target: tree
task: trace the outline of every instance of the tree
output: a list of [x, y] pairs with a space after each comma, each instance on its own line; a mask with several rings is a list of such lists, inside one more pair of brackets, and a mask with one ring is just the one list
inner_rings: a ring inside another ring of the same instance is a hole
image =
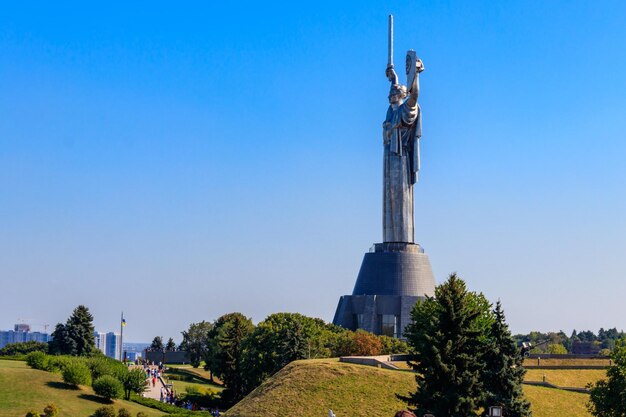
[[408, 397], [400, 397], [414, 407], [417, 415], [430, 413], [436, 416], [465, 417], [475, 414], [482, 404], [484, 384], [481, 377], [484, 371], [484, 366], [479, 354], [487, 344], [489, 331], [494, 319], [487, 301], [482, 294], [468, 292], [465, 283], [453, 273], [447, 281], [437, 287], [434, 296], [416, 304], [411, 313], [412, 321], [405, 330], [405, 335], [409, 344], [415, 351], [415, 361], [410, 364], [416, 372], [417, 390]]
[[405, 354], [409, 353], [409, 347], [407, 343], [403, 340], [392, 337], [382, 335], [378, 337], [381, 342], [382, 346], [382, 350], [380, 353], [385, 355], [396, 354]]
[[549, 344], [548, 347], [548, 353], [551, 354], [567, 354], [567, 350], [563, 344]]
[[254, 327], [250, 319], [239, 313], [231, 313], [222, 316], [215, 321], [214, 326], [209, 335], [208, 354], [205, 360], [208, 367], [223, 381], [226, 388], [222, 398], [236, 401], [242, 398], [246, 392], [246, 388], [242, 365], [244, 342], [245, 338], [252, 332]]
[[166, 351], [175, 351], [176, 349], [176, 345], [172, 338], [170, 337], [167, 342], [165, 348]]
[[523, 367], [523, 358], [512, 337], [506, 321], [500, 302], [498, 300], [494, 312], [495, 320], [491, 326], [487, 348], [483, 357], [485, 368], [481, 377], [483, 381], [485, 396], [482, 404], [485, 411], [491, 406], [498, 405], [504, 407], [503, 414], [508, 417], [531, 417], [530, 404], [523, 396], [522, 385], [526, 371]]
[[187, 331], [182, 331], [183, 340], [179, 349], [186, 351], [190, 359], [191, 365], [195, 368], [199, 367], [201, 360], [207, 355], [209, 331], [214, 327], [211, 323], [204, 321], [197, 323], [192, 323]]
[[247, 392], [255, 387], [289, 363], [295, 360], [327, 355], [328, 351], [321, 343], [323, 333], [327, 327], [326, 323], [320, 319], [312, 318], [296, 313], [276, 313], [270, 315], [258, 325], [246, 340], [244, 348], [244, 361], [245, 377], [247, 384]]
[[587, 406], [588, 410], [593, 416], [600, 417], [622, 417], [626, 416], [626, 378], [623, 377], [626, 373], [626, 338], [616, 341], [615, 348], [611, 355], [614, 365], [609, 368], [607, 372], [607, 379], [603, 379], [594, 384], [589, 384], [590, 392], [590, 401]]
[[149, 350], [156, 351], [161, 351], [164, 349], [163, 340], [161, 336], [155, 336], [149, 348]]
[[358, 330], [352, 335], [354, 350], [354, 355], [363, 356], [367, 356], [380, 355], [382, 351], [383, 347], [381, 340], [376, 335], [362, 330]]
[[120, 378], [124, 389], [124, 395], [126, 400], [129, 400], [131, 392], [133, 392], [139, 395], [145, 391], [147, 382], [145, 372], [141, 369], [137, 368], [128, 371], [122, 374]]
[[52, 339], [49, 343], [49, 352], [53, 354], [75, 354], [76, 350], [76, 342], [70, 337], [69, 332], [65, 325], [59, 322], [55, 327], [55, 329], [51, 335]]
[[65, 325], [60, 323], [56, 325], [55, 330], [52, 334], [53, 341], [50, 344], [50, 352], [56, 354], [64, 354], [78, 356], [82, 356], [87, 355], [95, 351], [94, 336], [93, 317], [86, 306], [80, 305], [74, 309], [72, 314], [68, 319]]

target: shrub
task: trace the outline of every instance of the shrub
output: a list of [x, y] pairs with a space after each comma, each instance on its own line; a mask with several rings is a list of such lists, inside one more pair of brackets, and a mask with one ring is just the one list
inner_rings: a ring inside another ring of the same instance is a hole
[[200, 389], [198, 387], [194, 386], [186, 386], [185, 389], [184, 389], [187, 394], [194, 395], [200, 395], [201, 393]]
[[40, 416], [39, 412], [30, 410], [32, 411], [27, 412], [25, 416], [26, 417], [40, 417]]
[[116, 413], [114, 407], [112, 406], [104, 406], [99, 408], [94, 412], [93, 417], [116, 417]]
[[119, 380], [114, 377], [110, 375], [104, 375], [96, 379], [93, 383], [93, 389], [96, 394], [109, 400], [119, 398], [122, 396], [124, 389], [122, 384]]
[[45, 417], [55, 417], [58, 415], [59, 411], [58, 407], [53, 403], [49, 403], [44, 409], [44, 413]]
[[54, 372], [60, 372], [62, 373], [65, 368], [71, 363], [76, 361], [77, 359], [66, 356], [48, 356], [48, 361], [47, 370]]
[[106, 375], [110, 375], [118, 378], [125, 370], [126, 372], [126, 367], [120, 362], [102, 355], [97, 355], [91, 357], [86, 360], [86, 364], [90, 370], [92, 379], [94, 381], [100, 377]]
[[48, 344], [43, 342], [32, 341], [20, 342], [6, 344], [4, 348], [0, 349], [0, 356], [10, 356], [25, 355], [32, 352], [40, 351], [47, 354], [48, 348]]
[[26, 357], [26, 361], [29, 366], [34, 369], [43, 370], [47, 370], [49, 361], [48, 360], [48, 356], [44, 353], [40, 351], [30, 352]]
[[132, 417], [130, 412], [126, 409], [124, 408], [120, 408], [118, 411], [118, 417]]
[[137, 417], [148, 417], [148, 415], [143, 412], [138, 412], [136, 416]]
[[77, 387], [80, 385], [89, 385], [91, 382], [91, 377], [89, 369], [83, 362], [76, 360], [67, 363], [62, 371], [62, 377], [64, 382], [71, 385]]

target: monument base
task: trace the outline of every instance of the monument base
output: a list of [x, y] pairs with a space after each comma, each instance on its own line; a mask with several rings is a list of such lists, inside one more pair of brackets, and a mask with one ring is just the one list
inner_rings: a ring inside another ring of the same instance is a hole
[[434, 278], [428, 257], [419, 245], [401, 242], [387, 242], [374, 245], [373, 250], [365, 254], [352, 295], [346, 295], [341, 297], [332, 323], [351, 330], [362, 329], [377, 334], [383, 334], [403, 339], [404, 328], [411, 322], [410, 313], [417, 300], [426, 296], [434, 296]]

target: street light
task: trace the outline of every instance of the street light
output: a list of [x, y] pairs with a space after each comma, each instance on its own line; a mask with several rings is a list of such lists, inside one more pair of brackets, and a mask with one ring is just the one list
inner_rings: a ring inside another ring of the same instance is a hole
[[500, 406], [491, 406], [489, 409], [489, 417], [501, 417], [504, 415], [502, 414], [503, 408]]

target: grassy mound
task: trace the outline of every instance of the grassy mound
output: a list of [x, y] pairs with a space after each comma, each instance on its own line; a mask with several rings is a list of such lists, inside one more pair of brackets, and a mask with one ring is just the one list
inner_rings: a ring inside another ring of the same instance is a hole
[[[406, 404], [396, 398], [395, 393], [405, 394], [415, 389], [415, 380], [412, 372], [386, 370], [365, 366], [341, 363], [336, 360], [310, 360], [295, 362], [287, 366], [260, 386], [247, 397], [228, 411], [224, 417], [326, 416], [330, 407], [339, 416], [369, 416], [392, 417], [396, 411], [407, 408]], [[584, 394], [534, 386], [524, 386], [525, 393], [532, 406], [534, 417], [591, 417], [585, 408], [590, 396]], [[599, 375], [575, 370], [551, 370], [550, 379], [565, 382], [574, 386], [596, 378]]]
[[269, 379], [226, 413], [225, 417], [240, 417], [317, 416], [326, 416], [331, 408], [337, 416], [369, 417], [374, 416], [393, 416], [396, 411], [406, 408], [406, 405], [395, 397], [395, 393], [407, 394], [415, 385], [413, 373], [385, 370], [372, 367], [340, 363], [336, 360], [308, 360], [293, 362]]
[[[89, 387], [83, 387], [79, 390], [72, 389], [63, 383], [61, 377], [57, 374], [32, 369], [27, 366], [25, 362], [0, 360], [0, 413], [0, 417], [15, 417], [24, 416], [30, 409], [42, 412], [44, 407], [49, 403], [55, 403], [60, 409], [59, 417], [88, 417], [98, 408], [108, 404], [94, 394], [93, 390]], [[163, 412], [142, 406], [128, 401], [116, 400], [113, 405], [117, 409], [124, 407], [130, 411], [133, 416], [142, 411], [151, 417], [162, 416]]]

